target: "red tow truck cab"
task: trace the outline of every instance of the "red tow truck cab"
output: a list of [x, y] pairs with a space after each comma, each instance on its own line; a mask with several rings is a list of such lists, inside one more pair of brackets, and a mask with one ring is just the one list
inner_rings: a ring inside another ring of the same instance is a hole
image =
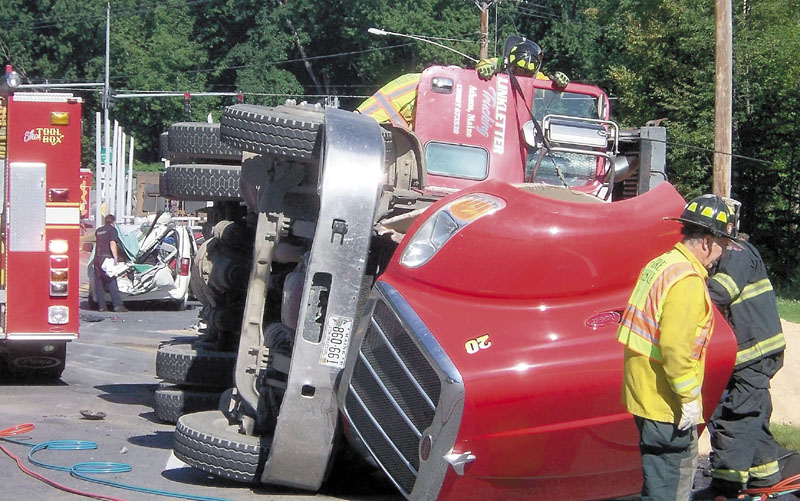
[[81, 201], [82, 193], [80, 171], [81, 145], [81, 99], [68, 94], [30, 93], [16, 92], [3, 99], [7, 140], [3, 162], [2, 213], [2, 249], [0, 253], [0, 347], [12, 372], [31, 372], [58, 377], [63, 369], [66, 355], [66, 342], [77, 338], [79, 333], [79, 264]]
[[[611, 166], [617, 133], [616, 127], [609, 119], [609, 101], [605, 92], [598, 87], [579, 83], [570, 83], [562, 90], [549, 80], [521, 77], [515, 78], [522, 93], [515, 91], [511, 77], [506, 73], [497, 74], [489, 81], [481, 80], [476, 71], [453, 66], [432, 66], [423, 72], [419, 81], [415, 108], [414, 131], [424, 146], [424, 158], [427, 171], [427, 192], [452, 192], [472, 186], [480, 181], [491, 179], [512, 183], [535, 182], [562, 185], [554, 167], [558, 165], [569, 185], [579, 191], [597, 194]], [[555, 151], [545, 156], [534, 177], [532, 171], [539, 149], [527, 143], [522, 132], [528, 126], [533, 133], [532, 112], [539, 122], [550, 115], [542, 125], [547, 126], [556, 119], [555, 135], [547, 135], [554, 146], [558, 141], [557, 126], [559, 117], [566, 118], [582, 127], [599, 141], [595, 152], [581, 151]]]

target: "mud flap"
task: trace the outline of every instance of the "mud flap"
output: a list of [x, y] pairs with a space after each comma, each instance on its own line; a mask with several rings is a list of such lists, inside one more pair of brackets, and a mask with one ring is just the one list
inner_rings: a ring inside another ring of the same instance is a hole
[[378, 123], [368, 117], [332, 108], [326, 110], [320, 185], [321, 205], [305, 280], [289, 376], [269, 455], [260, 481], [316, 490], [324, 479], [334, 441], [338, 414], [334, 385], [343, 367], [350, 335], [353, 331], [375, 214], [382, 188], [385, 149]]

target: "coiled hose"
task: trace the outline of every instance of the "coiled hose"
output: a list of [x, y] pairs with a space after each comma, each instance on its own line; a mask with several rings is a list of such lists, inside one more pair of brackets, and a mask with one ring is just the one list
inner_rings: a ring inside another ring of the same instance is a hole
[[[96, 442], [77, 440], [57, 440], [33, 444], [9, 437], [27, 434], [35, 428], [33, 424], [27, 423], [0, 430], [0, 440], [11, 442], [31, 447], [28, 456], [29, 462], [37, 466], [58, 471], [69, 472], [73, 477], [86, 481], [117, 488], [154, 495], [199, 501], [228, 501], [222, 498], [201, 496], [148, 488], [96, 478], [90, 475], [109, 473], [123, 473], [131, 471], [132, 467], [126, 463], [108, 462], [83, 462], [67, 467], [46, 463], [34, 458], [34, 454], [45, 449], [56, 450], [94, 450], [99, 446]], [[47, 484], [64, 491], [90, 498], [111, 501], [125, 501], [123, 499], [76, 490], [42, 476], [25, 467], [20, 459], [1, 444], [0, 450], [13, 459], [23, 472]]]

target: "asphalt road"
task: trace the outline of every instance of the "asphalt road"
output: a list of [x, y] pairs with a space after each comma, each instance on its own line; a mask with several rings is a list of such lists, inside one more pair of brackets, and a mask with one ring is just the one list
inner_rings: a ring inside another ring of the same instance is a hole
[[[245, 485], [216, 478], [182, 464], [172, 456], [172, 438], [174, 426], [160, 422], [153, 412], [154, 391], [158, 383], [155, 373], [155, 356], [159, 343], [179, 337], [194, 336], [199, 303], [189, 303], [193, 308], [183, 312], [144, 309], [122, 313], [99, 313], [86, 310], [85, 297], [81, 304], [80, 339], [68, 344], [66, 368], [60, 380], [53, 382], [15, 379], [0, 373], [0, 429], [31, 422], [36, 428], [27, 435], [29, 445], [52, 440], [79, 440], [97, 442], [97, 448], [92, 450], [44, 450], [35, 454], [36, 460], [65, 467], [89, 460], [128, 463], [132, 469], [126, 473], [96, 474], [97, 478], [141, 487], [209, 497], [235, 500], [310, 499], [399, 499], [393, 489], [376, 475], [354, 470], [348, 462], [338, 464], [319, 494], [278, 487]], [[23, 474], [9, 457], [0, 452], [0, 499], [59, 500], [83, 499], [77, 495], [65, 493]], [[72, 488], [121, 499], [138, 500], [167, 499], [161, 496], [132, 491], [72, 478], [68, 472], [47, 469], [33, 465], [26, 459], [30, 446], [0, 441], [3, 446], [22, 459], [23, 464], [37, 473]], [[90, 420], [82, 416], [81, 410], [106, 414], [102, 420]]]

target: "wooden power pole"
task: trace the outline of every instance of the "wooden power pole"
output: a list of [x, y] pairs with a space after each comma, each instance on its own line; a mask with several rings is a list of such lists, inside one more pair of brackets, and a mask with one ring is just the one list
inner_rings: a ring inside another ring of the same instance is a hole
[[488, 58], [488, 12], [489, 4], [482, 2], [479, 6], [481, 12], [480, 23], [480, 52], [479, 59], [483, 60]]
[[715, 133], [713, 175], [713, 193], [720, 196], [729, 197], [731, 188], [732, 118], [732, 9], [731, 0], [715, 0], [716, 43], [715, 48]]

